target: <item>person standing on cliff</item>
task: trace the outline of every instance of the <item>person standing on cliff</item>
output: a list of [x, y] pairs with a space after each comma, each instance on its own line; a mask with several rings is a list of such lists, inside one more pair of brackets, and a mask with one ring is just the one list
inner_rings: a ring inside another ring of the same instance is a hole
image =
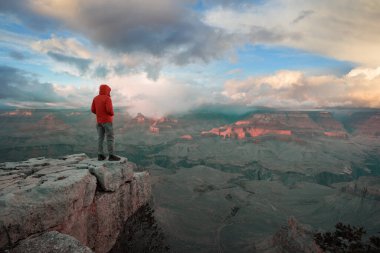
[[101, 161], [106, 159], [106, 156], [104, 155], [103, 148], [104, 137], [106, 136], [107, 140], [107, 147], [109, 156], [108, 159], [110, 161], [119, 161], [121, 157], [114, 155], [114, 144], [113, 119], [114, 114], [112, 102], [110, 94], [111, 89], [107, 84], [102, 84], [99, 88], [99, 94], [93, 100], [91, 108], [92, 113], [96, 114], [97, 124], [96, 126], [98, 134], [98, 160]]

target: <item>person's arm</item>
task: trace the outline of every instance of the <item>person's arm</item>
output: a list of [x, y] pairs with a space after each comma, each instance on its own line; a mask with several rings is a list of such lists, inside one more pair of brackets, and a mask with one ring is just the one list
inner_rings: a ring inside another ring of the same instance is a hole
[[93, 100], [91, 108], [92, 113], [96, 114], [96, 109], [95, 105], [94, 100]]
[[106, 111], [110, 116], [114, 116], [114, 114], [112, 102], [111, 98], [108, 98], [106, 101]]

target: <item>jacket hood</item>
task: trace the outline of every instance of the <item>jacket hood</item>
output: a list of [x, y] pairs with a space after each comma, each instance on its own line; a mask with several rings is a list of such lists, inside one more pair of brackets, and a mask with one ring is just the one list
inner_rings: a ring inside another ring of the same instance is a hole
[[99, 95], [105, 95], [110, 96], [111, 89], [108, 85], [104, 84], [102, 84], [101, 86], [100, 84], [99, 91]]

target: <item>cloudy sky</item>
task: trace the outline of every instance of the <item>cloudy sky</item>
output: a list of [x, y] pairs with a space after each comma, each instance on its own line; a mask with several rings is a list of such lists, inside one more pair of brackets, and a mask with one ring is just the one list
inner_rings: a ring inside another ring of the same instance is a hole
[[112, 87], [111, 95], [116, 106], [128, 107], [132, 114], [140, 112], [153, 116], [176, 112], [182, 112], [203, 104], [215, 103], [302, 109], [330, 107], [380, 107], [380, 0], [321, 0], [317, 1], [291, 0], [111, 0], [15, 0], [0, 2], [0, 107], [37, 108], [71, 108], [88, 107], [100, 84], [107, 83]]

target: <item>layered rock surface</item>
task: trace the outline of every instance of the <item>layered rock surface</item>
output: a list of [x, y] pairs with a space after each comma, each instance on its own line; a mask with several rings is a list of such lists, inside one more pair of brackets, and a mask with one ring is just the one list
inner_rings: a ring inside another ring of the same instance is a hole
[[34, 158], [23, 162], [8, 162], [0, 164], [0, 249], [11, 248], [27, 237], [47, 231], [56, 231], [72, 236], [96, 252], [108, 252], [114, 244], [127, 218], [150, 200], [151, 190], [148, 172], [133, 172], [136, 165], [124, 159], [118, 162], [98, 161], [91, 159], [84, 154], [77, 154], [64, 157], [60, 159]]

